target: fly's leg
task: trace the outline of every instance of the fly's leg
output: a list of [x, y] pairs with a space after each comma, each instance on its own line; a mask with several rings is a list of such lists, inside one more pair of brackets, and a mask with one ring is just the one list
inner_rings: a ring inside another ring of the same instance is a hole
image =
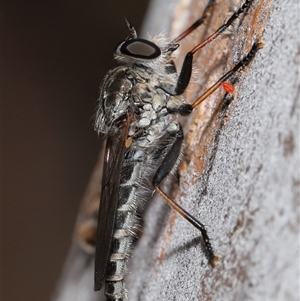
[[212, 266], [216, 265], [218, 258], [214, 253], [206, 230], [204, 225], [196, 219], [189, 213], [180, 206], [173, 201], [168, 195], [161, 190], [159, 186], [163, 180], [172, 170], [176, 165], [178, 161], [181, 151], [183, 139], [183, 134], [182, 129], [179, 123], [175, 122], [169, 125], [176, 125], [176, 131], [173, 127], [173, 132], [171, 132], [171, 137], [170, 137], [173, 141], [170, 147], [161, 164], [157, 170], [152, 181], [155, 190], [166, 202], [172, 208], [185, 219], [193, 225], [197, 229], [201, 232], [209, 261]]
[[234, 13], [232, 15], [225, 23], [216, 30], [216, 32], [211, 35], [202, 42], [196, 46], [190, 51], [187, 53], [182, 66], [180, 74], [179, 74], [177, 82], [175, 86], [167, 84], [161, 84], [160, 88], [171, 95], [179, 95], [183, 93], [188, 85], [190, 81], [192, 71], [193, 59], [194, 54], [202, 48], [214, 40], [219, 36], [227, 29], [231, 26], [234, 21], [243, 13], [248, 10], [248, 9], [255, 0], [246, 0], [242, 6]]
[[[176, 44], [180, 41], [190, 34], [190, 33], [203, 24], [205, 20], [208, 16], [209, 15], [214, 4], [215, 0], [210, 0], [208, 4], [206, 6], [201, 17], [198, 19], [189, 27], [181, 34], [170, 43], [167, 51], [169, 56], [179, 47], [179, 44]], [[167, 74], [171, 74], [177, 72], [175, 64], [173, 60], [171, 60], [166, 63], [165, 69]]]
[[177, 43], [183, 39], [187, 36], [197, 28], [202, 25], [210, 13], [212, 8], [215, 3], [215, 0], [210, 0], [208, 4], [206, 6], [201, 17], [198, 19], [189, 27], [181, 34], [170, 43], [170, 45], [173, 45]]
[[240, 69], [247, 66], [251, 61], [252, 60], [259, 49], [263, 48], [263, 43], [259, 42], [255, 42], [257, 43], [254, 43], [251, 49], [247, 55], [240, 61], [230, 70], [225, 74], [213, 85], [205, 92], [194, 101], [191, 105], [191, 109], [193, 109], [196, 107], [215, 91], [215, 90], [221, 86], [223, 86], [225, 90], [228, 88], [224, 87], [224, 85], [229, 78]]
[[263, 43], [259, 42], [255, 42], [257, 43], [254, 43], [251, 49], [247, 55], [240, 61], [230, 70], [226, 73], [214, 84], [208, 89], [191, 104], [183, 104], [178, 107], [169, 108], [167, 109], [171, 112], [176, 112], [183, 116], [189, 115], [195, 107], [196, 107], [201, 103], [209, 96], [218, 88], [221, 86], [228, 92], [232, 92], [233, 88], [231, 84], [226, 82], [232, 75], [242, 68], [247, 66], [251, 61], [252, 60], [259, 49], [263, 48]]
[[[213, 251], [205, 226], [172, 200], [168, 195], [161, 190], [159, 186], [165, 177], [169, 174], [176, 164], [180, 155], [181, 148], [183, 140], [183, 135], [181, 127], [178, 123], [172, 123], [177, 125], [177, 128], [170, 131], [173, 142], [162, 162], [155, 174], [152, 182], [156, 192], [178, 213], [200, 231], [202, 235], [209, 260], [212, 266], [216, 265], [218, 258]], [[210, 95], [236, 72], [243, 67], [247, 66], [255, 55], [258, 50], [263, 47], [262, 43], [258, 42], [253, 44], [252, 48], [248, 54], [229, 71], [225, 74], [212, 86], [204, 93], [192, 104], [183, 104], [176, 108], [167, 108], [171, 111], [180, 113], [182, 115], [188, 115], [197, 106]]]

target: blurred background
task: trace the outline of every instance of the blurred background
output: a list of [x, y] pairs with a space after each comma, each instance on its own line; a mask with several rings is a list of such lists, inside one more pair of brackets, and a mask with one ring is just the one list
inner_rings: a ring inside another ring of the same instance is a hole
[[147, 8], [147, 1], [122, 0], [90, 1], [66, 1], [62, 0], [44, 1], [17, 1], [11, 0], [2, 2], [2, 142], [2, 235], [1, 240], [2, 262], [2, 301], [49, 300], [58, 279], [71, 242], [71, 237], [79, 204], [91, 173], [96, 162], [101, 143], [92, 127], [92, 117], [96, 104], [100, 82], [107, 71], [116, 65], [112, 60], [114, 47], [129, 34], [123, 18], [129, 17], [134, 26], [139, 29]]

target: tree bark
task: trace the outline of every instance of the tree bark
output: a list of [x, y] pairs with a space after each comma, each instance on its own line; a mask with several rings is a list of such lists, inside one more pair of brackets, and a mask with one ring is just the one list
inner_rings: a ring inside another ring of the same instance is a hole
[[[224, 91], [217, 91], [195, 110], [188, 119], [182, 119], [186, 133], [184, 157], [178, 172], [178, 184], [171, 179], [164, 187], [181, 206], [206, 225], [214, 250], [221, 257], [215, 269], [208, 264], [199, 233], [189, 224], [169, 209], [160, 198], [155, 197], [146, 210], [144, 232], [132, 256], [130, 270], [127, 280], [128, 296], [130, 301], [137, 300], [225, 300], [299, 300], [299, 256], [299, 151], [299, 40], [296, 36], [299, 19], [297, 15], [298, 6], [295, 1], [256, 0], [245, 16], [240, 18], [231, 29], [196, 55], [192, 82], [185, 96], [188, 103], [192, 102], [221, 76], [247, 54], [254, 42], [262, 40], [266, 46], [258, 52], [251, 64], [233, 77], [235, 89], [234, 95], [224, 95]], [[157, 34], [163, 32], [174, 38], [200, 16], [206, 4], [195, 0], [163, 3], [157, 0], [153, 0], [145, 25], [145, 33]], [[75, 239], [66, 269], [54, 300], [99, 300], [99, 295], [93, 292], [93, 254], [82, 251]], [[180, 43], [176, 63], [179, 70], [185, 53], [224, 23], [233, 11], [241, 6], [243, 1], [228, 1], [216, 2], [212, 13], [204, 25]], [[81, 225], [88, 207], [98, 206], [101, 163], [96, 167], [92, 182], [84, 198], [82, 209], [79, 215], [76, 233]], [[73, 261], [77, 262], [78, 269], [74, 271]], [[72, 293], [66, 297], [62, 297], [67, 290]]]
[[[299, 234], [298, 230], [299, 212], [299, 54], [299, 40], [296, 36], [298, 23], [297, 10], [299, 5], [294, 1], [260, 1], [254, 2], [246, 17], [240, 19], [230, 33], [200, 51], [196, 59], [192, 85], [185, 97], [190, 103], [248, 52], [254, 41], [261, 39], [266, 45], [256, 56], [252, 64], [237, 75], [233, 101], [221, 90], [210, 97], [190, 117], [185, 126], [186, 138], [185, 157], [179, 169], [180, 180], [178, 189], [172, 188], [172, 195], [176, 201], [206, 225], [215, 251], [221, 258], [215, 269], [209, 265], [203, 251], [199, 234], [188, 223], [173, 212], [166, 211], [161, 199], [155, 199], [147, 210], [144, 233], [132, 257], [131, 273], [128, 278], [129, 300], [272, 300], [299, 300]], [[148, 27], [164, 19], [172, 20], [171, 38], [175, 37], [199, 16], [205, 4], [194, 1], [178, 1], [173, 14], [164, 16], [162, 10], [149, 13]], [[196, 31], [182, 43], [179, 49], [182, 56], [200, 40], [220, 26], [243, 1], [217, 1], [211, 17], [203, 28]], [[154, 6], [159, 7], [161, 2], [155, 1]]]

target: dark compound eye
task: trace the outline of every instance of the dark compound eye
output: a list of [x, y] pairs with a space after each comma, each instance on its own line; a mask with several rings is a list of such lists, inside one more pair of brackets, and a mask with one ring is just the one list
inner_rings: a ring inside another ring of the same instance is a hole
[[138, 59], [145, 60], [149, 60], [154, 59], [160, 56], [161, 55], [161, 51], [159, 47], [155, 44], [154, 43], [144, 39], [131, 39], [124, 42], [120, 44], [117, 48], [117, 53], [118, 53]]

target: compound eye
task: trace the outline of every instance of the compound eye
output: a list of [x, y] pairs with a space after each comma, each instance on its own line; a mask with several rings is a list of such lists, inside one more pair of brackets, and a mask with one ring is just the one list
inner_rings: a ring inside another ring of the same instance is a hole
[[136, 59], [147, 60], [151, 60], [156, 58], [160, 56], [161, 55], [161, 51], [159, 47], [155, 44], [154, 43], [144, 39], [131, 39], [124, 42], [117, 47], [117, 52], [118, 52], [123, 55], [132, 57]]

